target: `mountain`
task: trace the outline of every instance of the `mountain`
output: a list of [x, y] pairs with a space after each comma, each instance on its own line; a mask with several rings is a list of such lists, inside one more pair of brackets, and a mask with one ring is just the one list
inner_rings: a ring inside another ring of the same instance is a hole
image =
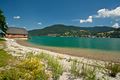
[[55, 34], [60, 34], [73, 30], [78, 31], [79, 29], [79, 27], [69, 26], [67, 26], [59, 24], [60, 25], [55, 25], [49, 26], [45, 28], [41, 29], [37, 29], [29, 31], [29, 34], [32, 35], [42, 35]]
[[29, 31], [29, 35], [33, 36], [37, 36], [46, 35], [55, 34], [59, 36], [60, 35], [64, 35], [66, 33], [72, 33], [70, 34], [74, 33], [74, 34], [78, 33], [78, 35], [82, 33], [80, 33], [81, 31], [84, 32], [86, 31], [88, 33], [96, 33], [100, 32], [98, 33], [103, 32], [113, 31], [114, 29], [115, 28], [104, 26], [100, 26], [90, 27], [86, 27], [72, 26], [68, 26], [60, 24], [56, 24], [58, 25], [54, 25], [46, 27], [42, 29], [38, 29], [32, 30]]

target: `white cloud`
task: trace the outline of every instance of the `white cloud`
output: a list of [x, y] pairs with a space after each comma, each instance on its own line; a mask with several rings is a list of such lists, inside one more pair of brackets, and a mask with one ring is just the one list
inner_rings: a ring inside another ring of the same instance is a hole
[[103, 8], [105, 9], [101, 9], [97, 11], [98, 14], [94, 17], [99, 18], [103, 17], [102, 18], [115, 17], [120, 17], [120, 7], [118, 7], [116, 8], [111, 10], [107, 9]]
[[[98, 10], [96, 15], [89, 16], [88, 19], [81, 19], [79, 20], [81, 24], [82, 23], [92, 23], [93, 22], [93, 18], [111, 18], [115, 21], [117, 22], [120, 21], [120, 7], [116, 7], [115, 9], [105, 9], [105, 8]], [[76, 20], [71, 20], [74, 21], [78, 21], [78, 19], [74, 19]]]
[[13, 19], [20, 19], [22, 17], [18, 16], [14, 16]]
[[93, 17], [91, 16], [89, 16], [88, 19], [85, 20], [81, 19], [80, 18], [80, 23], [92, 23], [93, 21]]
[[118, 28], [120, 27], [120, 25], [117, 23], [116, 23], [111, 27]]
[[38, 22], [38, 25], [42, 25], [42, 23], [40, 22]]

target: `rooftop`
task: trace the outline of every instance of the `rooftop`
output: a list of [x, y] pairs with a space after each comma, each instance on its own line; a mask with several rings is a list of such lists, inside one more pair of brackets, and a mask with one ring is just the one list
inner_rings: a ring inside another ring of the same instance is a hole
[[28, 31], [24, 28], [11, 27], [9, 27], [7, 31], [7, 34], [28, 34]]

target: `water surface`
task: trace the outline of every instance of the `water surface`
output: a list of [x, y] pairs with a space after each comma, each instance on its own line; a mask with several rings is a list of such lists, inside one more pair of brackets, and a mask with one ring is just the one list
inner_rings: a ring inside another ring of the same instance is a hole
[[100, 50], [111, 51], [115, 51], [120, 52], [120, 39], [118, 38], [85, 38], [69, 37], [57, 37], [41, 36], [32, 36], [28, 41], [28, 42], [39, 45], [46, 46], [56, 47], [69, 48], [83, 49], [87, 49]]

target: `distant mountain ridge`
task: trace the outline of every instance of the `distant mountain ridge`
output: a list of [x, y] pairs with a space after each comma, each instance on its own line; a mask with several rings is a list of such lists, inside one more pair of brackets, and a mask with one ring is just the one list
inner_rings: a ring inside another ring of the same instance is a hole
[[106, 32], [112, 31], [116, 28], [105, 26], [101, 26], [89, 27], [85, 27], [73, 26], [69, 26], [60, 24], [56, 24], [56, 25], [49, 26], [42, 29], [38, 29], [32, 30], [29, 31], [29, 35], [34, 36], [39, 36], [43, 35], [56, 34], [61, 35], [66, 33], [67, 32], [78, 32], [82, 30], [84, 30], [88, 32], [93, 32], [93, 33], [97, 32], [95, 33]]

